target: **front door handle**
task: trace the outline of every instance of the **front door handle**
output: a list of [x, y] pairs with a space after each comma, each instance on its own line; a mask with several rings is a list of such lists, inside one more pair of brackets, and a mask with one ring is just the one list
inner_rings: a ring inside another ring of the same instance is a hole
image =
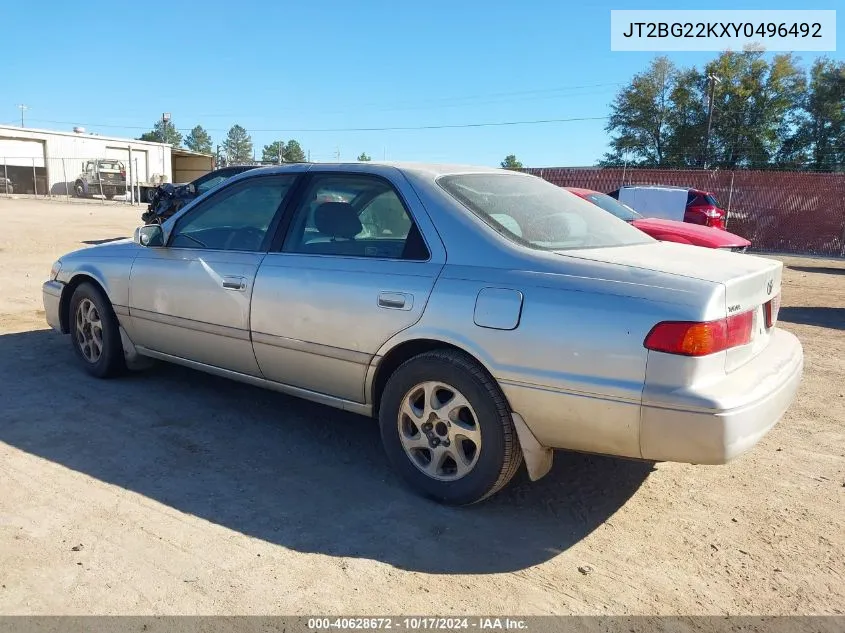
[[413, 295], [399, 292], [380, 292], [378, 296], [378, 303], [379, 307], [390, 309], [409, 310], [413, 307]]
[[222, 278], [222, 284], [223, 288], [227, 289], [240, 291], [245, 290], [246, 286], [246, 279], [243, 277], [231, 276], [227, 276]]

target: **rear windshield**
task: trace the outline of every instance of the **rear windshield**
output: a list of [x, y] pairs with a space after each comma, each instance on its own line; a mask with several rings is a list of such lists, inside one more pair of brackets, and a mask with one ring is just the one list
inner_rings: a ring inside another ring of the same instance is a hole
[[500, 234], [519, 244], [542, 250], [557, 250], [619, 246], [651, 242], [652, 238], [620, 219], [591, 203], [542, 179], [515, 174], [496, 173], [443, 176], [436, 181], [443, 189]]

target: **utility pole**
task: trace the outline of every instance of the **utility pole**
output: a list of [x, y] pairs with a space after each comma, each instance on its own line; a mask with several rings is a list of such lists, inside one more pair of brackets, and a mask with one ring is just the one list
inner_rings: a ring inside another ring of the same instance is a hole
[[340, 162], [340, 148], [338, 147], [336, 147], [335, 157], [337, 162]]
[[171, 119], [171, 113], [163, 113], [162, 116], [161, 139], [161, 142], [164, 143], [166, 142], [166, 134], [167, 124]]
[[22, 104], [18, 104], [17, 106], [21, 111], [21, 127], [25, 127], [24, 114], [25, 111], [29, 109], [28, 105]]
[[283, 161], [282, 155], [284, 144], [280, 139], [279, 143], [278, 164], [281, 165]]
[[715, 86], [722, 81], [714, 74], [708, 74], [708, 80], [710, 85], [708, 111], [706, 132], [704, 148], [703, 167], [706, 169], [708, 165], [709, 157], [709, 147], [711, 130], [714, 108]]

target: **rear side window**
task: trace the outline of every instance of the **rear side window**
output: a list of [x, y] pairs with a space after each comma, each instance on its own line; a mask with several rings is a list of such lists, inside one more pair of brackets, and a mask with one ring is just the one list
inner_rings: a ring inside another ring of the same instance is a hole
[[516, 243], [541, 250], [558, 250], [618, 246], [652, 242], [652, 238], [592, 203], [541, 179], [528, 176], [495, 172], [444, 176], [437, 180], [438, 185], [494, 230]]
[[687, 206], [713, 206], [718, 207], [719, 205], [717, 199], [711, 194], [707, 194], [691, 192], [688, 197]]
[[410, 214], [392, 185], [385, 180], [366, 175], [343, 175], [325, 174], [314, 177], [297, 210], [282, 248], [283, 252], [318, 255], [396, 259], [426, 260], [430, 257], [423, 239]]

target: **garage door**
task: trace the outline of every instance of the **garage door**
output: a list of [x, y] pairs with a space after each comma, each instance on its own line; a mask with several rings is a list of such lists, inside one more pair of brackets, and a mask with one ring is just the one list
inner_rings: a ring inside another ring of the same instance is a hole
[[132, 150], [132, 161], [133, 179], [137, 182], [146, 182], [148, 178], [148, 158], [147, 151]]
[[43, 141], [38, 141], [18, 139], [10, 139], [4, 138], [0, 140], [0, 164], [4, 164], [10, 166], [33, 167], [33, 158], [35, 167], [45, 168], [44, 151], [44, 145]]
[[[132, 160], [131, 168], [133, 181], [140, 182], [146, 182], [147, 178], [147, 151], [142, 151], [132, 150], [131, 154]], [[123, 163], [127, 170], [127, 178], [129, 177], [130, 169], [130, 153], [128, 148], [110, 147], [106, 147], [106, 157], [119, 160]], [[137, 163], [137, 175], [135, 172]]]

